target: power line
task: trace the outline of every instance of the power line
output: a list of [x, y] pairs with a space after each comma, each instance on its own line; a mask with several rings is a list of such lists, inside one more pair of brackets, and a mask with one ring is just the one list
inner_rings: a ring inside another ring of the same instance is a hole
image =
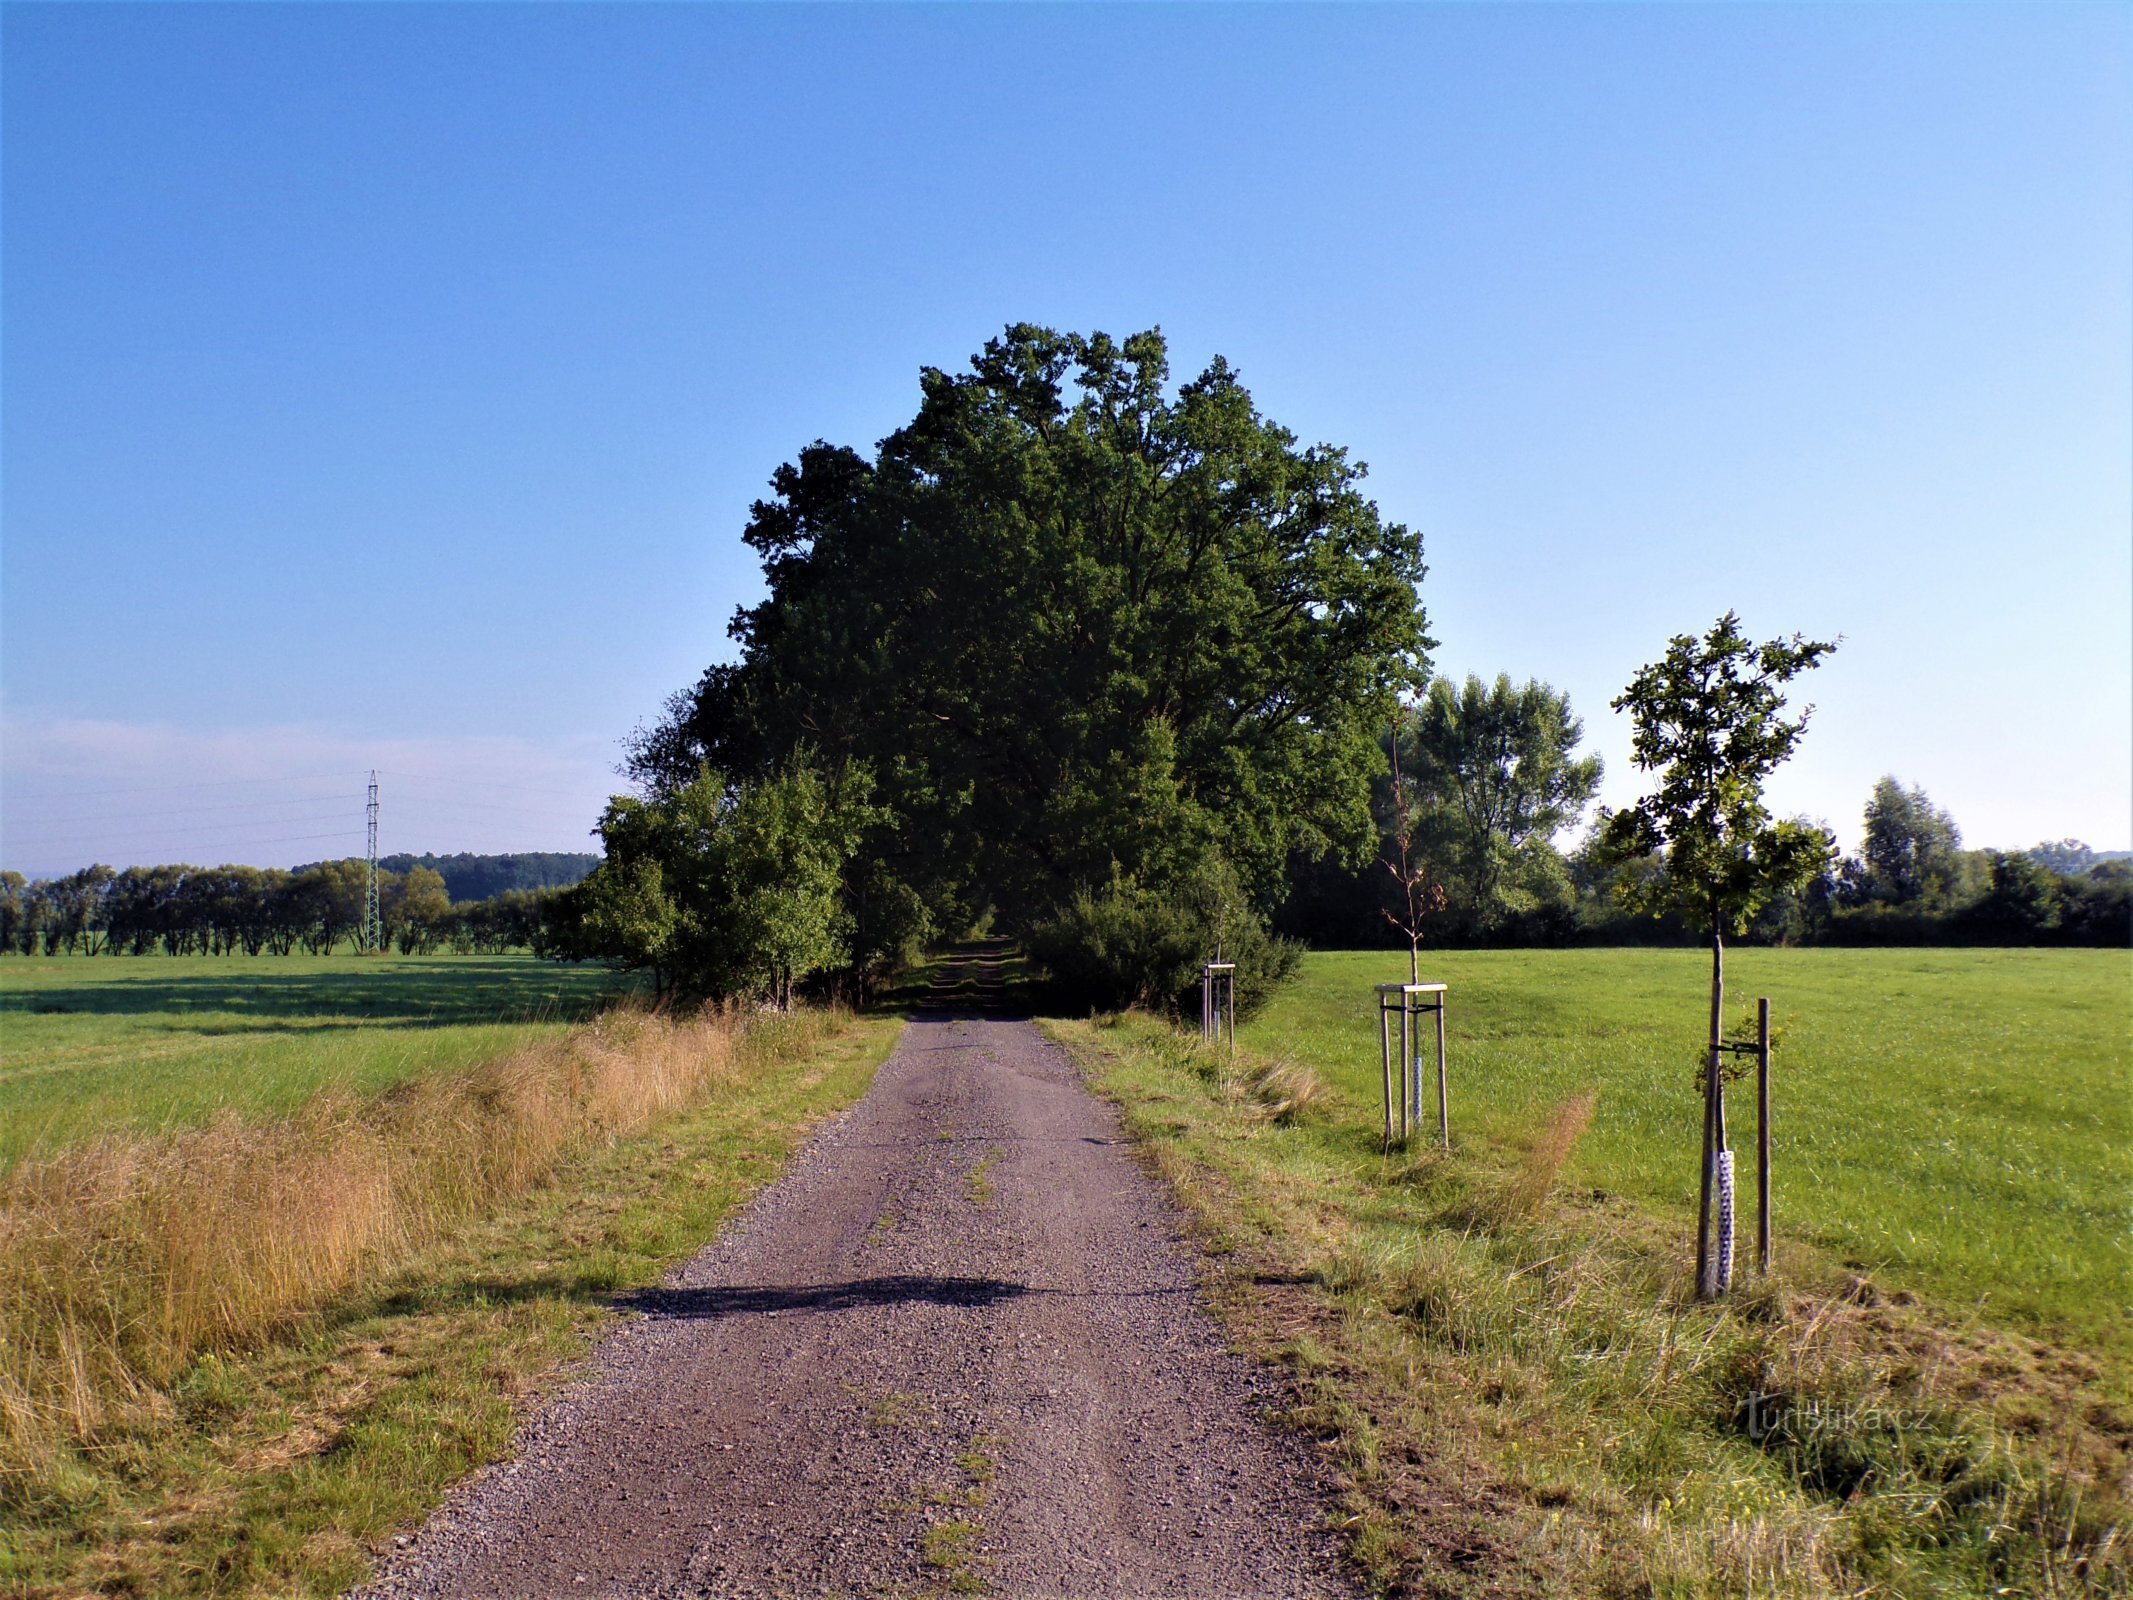
[[434, 783], [459, 786], [506, 789], [576, 798], [582, 798], [590, 789], [560, 789], [487, 780], [478, 780], [427, 774], [389, 773], [400, 785]]
[[[327, 820], [347, 815], [344, 810], [303, 815], [248, 819], [181, 829], [164, 830], [162, 837], [193, 837], [258, 827], [288, 825]], [[94, 829], [60, 829], [56, 834], [41, 835], [46, 838], [62, 841], [96, 840], [107, 835]]]
[[456, 800], [417, 795], [404, 801], [407, 806], [417, 810], [434, 809], [496, 813], [529, 817], [553, 817], [557, 811], [548, 809]]
[[360, 777], [361, 773], [337, 772], [276, 777], [215, 780], [176, 784], [158, 783], [97, 790], [54, 792], [47, 795], [33, 794], [25, 798], [66, 800], [114, 794], [151, 793], [208, 788], [220, 788], [291, 782], [331, 782], [341, 778]]
[[[350, 839], [362, 836], [359, 829], [338, 832], [296, 836], [283, 836], [271, 839], [230, 841], [218, 847], [225, 849], [250, 849], [261, 845], [291, 842], [306, 842], [330, 839]], [[160, 844], [154, 846], [132, 845], [107, 845], [100, 847], [101, 851], [116, 855], [124, 854], [143, 855], [154, 853], [160, 849]], [[160, 865], [191, 865], [195, 863], [164, 861]]]
[[[162, 808], [134, 813], [95, 813], [63, 818], [55, 817], [20, 817], [0, 813], [8, 821], [21, 826], [33, 826], [66, 821], [115, 821], [134, 820], [145, 817], [202, 815], [215, 812], [326, 803], [344, 803], [347, 797], [342, 795], [318, 795], [228, 803], [201, 807]], [[269, 822], [283, 819], [266, 818]]]

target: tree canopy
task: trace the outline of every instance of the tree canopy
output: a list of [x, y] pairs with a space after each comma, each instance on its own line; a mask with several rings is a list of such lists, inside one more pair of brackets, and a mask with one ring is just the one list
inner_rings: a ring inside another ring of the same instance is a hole
[[1922, 901], [1938, 904], [1945, 901], [1961, 870], [1961, 834], [1950, 814], [1934, 805], [1920, 786], [1904, 787], [1891, 775], [1878, 780], [1864, 811], [1859, 898], [1901, 905]]
[[1113, 880], [1165, 884], [1211, 855], [1228, 861], [1262, 911], [1277, 899], [1291, 854], [1361, 856], [1371, 845], [1370, 785], [1384, 763], [1377, 733], [1426, 668], [1421, 541], [1362, 495], [1364, 468], [1336, 446], [1308, 446], [1265, 417], [1222, 359], [1173, 393], [1160, 332], [1115, 341], [1018, 324], [985, 346], [966, 373], [923, 372], [919, 413], [869, 456], [819, 441], [779, 470], [744, 535], [762, 559], [769, 595], [733, 619], [740, 660], [714, 667], [635, 743], [631, 772], [658, 795], [688, 784], [705, 762], [739, 781], [772, 771], [804, 742], [831, 768], [864, 762], [892, 823], [867, 848], [936, 907], [995, 907], [1026, 924]]
[[797, 981], [846, 959], [852, 922], [841, 901], [842, 875], [872, 817], [864, 769], [852, 769], [834, 786], [802, 754], [779, 771], [753, 783], [733, 784], [706, 767], [690, 782], [655, 798], [615, 797], [599, 824], [607, 856], [581, 883], [558, 894], [559, 915], [544, 938], [547, 953], [574, 959], [602, 959], [620, 969], [649, 971], [657, 991], [707, 999], [763, 992], [788, 1005]]
[[1417, 832], [1436, 861], [1454, 912], [1478, 930], [1494, 928], [1551, 896], [1568, 899], [1569, 887], [1560, 859], [1549, 846], [1560, 831], [1573, 823], [1596, 792], [1603, 771], [1600, 757], [1574, 754], [1584, 730], [1564, 693], [1534, 679], [1520, 686], [1501, 673], [1491, 684], [1469, 674], [1462, 686], [1437, 677], [1414, 714], [1414, 738], [1405, 745], [1410, 786], [1418, 802]]
[[1793, 753], [1813, 709], [1786, 718], [1783, 686], [1818, 664], [1836, 645], [1795, 636], [1754, 645], [1740, 632], [1738, 616], [1729, 610], [1703, 637], [1676, 635], [1660, 662], [1644, 666], [1612, 706], [1633, 716], [1632, 760], [1640, 770], [1659, 773], [1659, 787], [1631, 808], [1604, 816], [1601, 831], [1607, 854], [1620, 861], [1664, 852], [1664, 873], [1627, 880], [1624, 890], [1654, 912], [1676, 905], [1716, 936], [1735, 930], [1777, 891], [1804, 884], [1827, 869], [1835, 854], [1827, 832], [1795, 821], [1774, 819], [1762, 802], [1763, 782]]

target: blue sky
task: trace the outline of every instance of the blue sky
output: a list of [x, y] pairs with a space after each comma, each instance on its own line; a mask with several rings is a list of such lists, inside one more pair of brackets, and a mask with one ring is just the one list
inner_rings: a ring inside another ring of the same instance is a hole
[[2, 46], [0, 861], [35, 873], [102, 860], [298, 860], [360, 848], [361, 772], [382, 769], [385, 850], [581, 848], [626, 731], [726, 650], [725, 620], [758, 590], [738, 529], [773, 468], [815, 437], [867, 446], [912, 414], [921, 365], [956, 366], [1007, 321], [1168, 334], [1180, 377], [1224, 353], [1274, 419], [1361, 456], [1383, 511], [1424, 531], [1440, 668], [1541, 677], [1570, 690], [1618, 803], [1640, 791], [1610, 698], [1672, 635], [1737, 606], [1751, 630], [1845, 637], [1812, 686], [1817, 721], [1772, 799], [1853, 835], [1876, 776], [1922, 783], [1978, 845], [2133, 844], [2133, 19], [2125, 7], [838, 7], [5, 5]]

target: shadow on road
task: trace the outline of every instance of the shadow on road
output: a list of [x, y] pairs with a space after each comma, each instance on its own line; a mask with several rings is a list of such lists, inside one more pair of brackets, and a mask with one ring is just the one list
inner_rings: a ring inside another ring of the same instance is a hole
[[899, 1275], [828, 1284], [785, 1286], [744, 1286], [646, 1290], [615, 1297], [614, 1305], [657, 1317], [699, 1319], [793, 1311], [835, 1311], [864, 1306], [914, 1303], [982, 1307], [1032, 1292], [1028, 1285], [987, 1278]]
[[934, 955], [896, 997], [917, 1014], [933, 1020], [1026, 1020], [1032, 1014], [1038, 986], [1025, 958], [1017, 948], [1003, 938], [969, 941]]

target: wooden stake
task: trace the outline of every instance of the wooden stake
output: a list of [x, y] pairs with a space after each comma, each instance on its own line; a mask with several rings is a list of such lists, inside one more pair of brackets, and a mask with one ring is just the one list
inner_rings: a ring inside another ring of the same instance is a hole
[[1770, 1001], [1765, 997], [1758, 1000], [1757, 1069], [1757, 1177], [1758, 1211], [1757, 1259], [1759, 1274], [1768, 1275], [1771, 1247], [1770, 1152], [1770, 1072], [1771, 1058]]

